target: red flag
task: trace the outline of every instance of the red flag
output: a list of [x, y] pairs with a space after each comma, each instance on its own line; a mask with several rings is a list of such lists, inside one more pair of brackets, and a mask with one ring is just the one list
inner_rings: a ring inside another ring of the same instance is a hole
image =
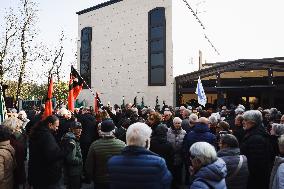
[[71, 66], [71, 71], [70, 76], [69, 87], [68, 104], [68, 109], [72, 112], [74, 112], [74, 102], [75, 100], [78, 96], [82, 90], [83, 86], [83, 80], [81, 76], [79, 74], [74, 68], [75, 67]]
[[48, 88], [47, 96], [45, 104], [45, 109], [42, 119], [44, 119], [49, 116], [52, 115], [52, 103], [51, 98], [52, 100], [53, 86], [53, 82], [52, 75], [49, 79], [49, 83]]

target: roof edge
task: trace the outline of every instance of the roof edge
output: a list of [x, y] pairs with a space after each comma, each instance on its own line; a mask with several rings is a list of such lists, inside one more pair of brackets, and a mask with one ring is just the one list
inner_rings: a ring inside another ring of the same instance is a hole
[[102, 8], [108, 6], [112, 4], [114, 4], [118, 2], [122, 1], [124, 0], [109, 0], [109, 1], [96, 5], [92, 7], [90, 7], [86, 9], [76, 12], [77, 15], [80, 15], [94, 10]]
[[252, 59], [239, 59], [231, 61], [223, 62], [219, 62], [213, 63], [212, 67], [206, 68], [192, 72], [183, 74], [174, 77], [177, 78], [175, 79], [185, 77], [191, 75], [201, 72], [203, 72], [207, 71], [211, 69], [216, 69], [224, 66], [228, 66], [230, 64], [234, 64], [247, 62], [256, 63], [276, 63], [280, 64], [284, 62], [284, 57], [275, 57], [273, 58]]

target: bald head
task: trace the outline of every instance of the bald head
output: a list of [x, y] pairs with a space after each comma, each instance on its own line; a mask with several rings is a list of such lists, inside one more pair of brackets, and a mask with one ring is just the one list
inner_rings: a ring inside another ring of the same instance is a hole
[[206, 117], [201, 117], [196, 121], [199, 123], [203, 123], [208, 125], [209, 121]]

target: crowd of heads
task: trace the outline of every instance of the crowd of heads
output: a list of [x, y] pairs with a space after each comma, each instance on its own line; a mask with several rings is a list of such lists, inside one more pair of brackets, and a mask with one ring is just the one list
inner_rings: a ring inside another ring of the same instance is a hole
[[[217, 137], [217, 143], [213, 144], [203, 141], [199, 141], [191, 144], [187, 150], [186, 154], [188, 154], [190, 163], [197, 170], [218, 160], [217, 151], [228, 148], [239, 148], [241, 144], [241, 140], [243, 136], [235, 135], [240, 129], [245, 132], [257, 127], [262, 127], [272, 136], [276, 136], [278, 141], [279, 152], [284, 155], [284, 116], [276, 108], [266, 109], [259, 108], [256, 110], [246, 110], [242, 104], [230, 109], [223, 105], [219, 110], [205, 110], [201, 107], [194, 108], [190, 106], [186, 107], [182, 106], [174, 108], [166, 106], [161, 110], [148, 107], [143, 108], [133, 106], [130, 102], [121, 109], [117, 104], [113, 107], [108, 106], [101, 108], [99, 112], [95, 113], [92, 108], [80, 107], [82, 108], [76, 108], [74, 112], [71, 112], [65, 108], [55, 109], [54, 114], [45, 118], [42, 117], [43, 110], [39, 111], [35, 110], [26, 112], [22, 110], [18, 113], [14, 110], [9, 111], [9, 116], [2, 124], [0, 128], [0, 142], [9, 139], [11, 135], [19, 133], [28, 136], [33, 134], [33, 128], [36, 128], [39, 124], [47, 126], [54, 135], [60, 130], [61, 119], [73, 121], [68, 126], [68, 131], [71, 131], [79, 139], [84, 129], [83, 125], [78, 120], [79, 117], [87, 114], [93, 116], [96, 121], [97, 131], [100, 138], [116, 137], [125, 142], [129, 146], [136, 146], [150, 149], [152, 136], [166, 138], [170, 128], [174, 131], [185, 130], [187, 135], [197, 126], [207, 127], [211, 133]], [[29, 121], [38, 120], [29, 128], [25, 127]], [[119, 129], [121, 133], [117, 135]]]

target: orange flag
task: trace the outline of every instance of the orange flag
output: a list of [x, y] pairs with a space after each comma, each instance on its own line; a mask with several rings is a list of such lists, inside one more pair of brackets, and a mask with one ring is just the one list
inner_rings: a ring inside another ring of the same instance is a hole
[[52, 115], [52, 103], [51, 98], [52, 100], [53, 86], [53, 82], [52, 75], [49, 79], [49, 83], [48, 88], [47, 96], [45, 104], [45, 110], [43, 115], [43, 119], [44, 119], [49, 116]]
[[79, 74], [72, 65], [71, 69], [69, 85], [68, 105], [68, 109], [72, 112], [74, 112], [74, 102], [75, 100], [78, 96], [82, 90], [83, 86], [83, 80], [81, 76]]

